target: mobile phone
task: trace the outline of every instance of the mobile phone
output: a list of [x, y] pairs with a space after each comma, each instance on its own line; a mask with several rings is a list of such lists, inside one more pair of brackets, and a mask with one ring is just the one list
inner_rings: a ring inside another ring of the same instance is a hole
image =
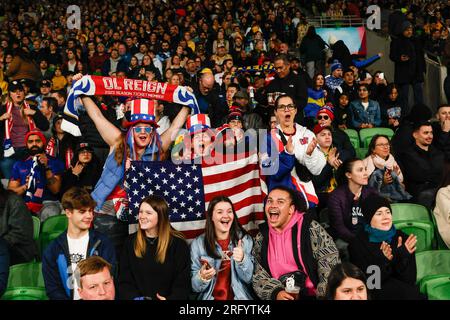
[[211, 268], [211, 266], [207, 260], [200, 258], [200, 261], [202, 265], [205, 265], [206, 270], [212, 269]]
[[379, 77], [380, 79], [384, 79], [384, 73], [379, 73]]

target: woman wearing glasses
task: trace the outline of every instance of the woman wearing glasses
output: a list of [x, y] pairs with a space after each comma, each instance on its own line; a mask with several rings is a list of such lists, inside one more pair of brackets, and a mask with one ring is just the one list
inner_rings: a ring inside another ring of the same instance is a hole
[[365, 84], [361, 84], [358, 89], [359, 99], [352, 101], [350, 105], [350, 110], [353, 128], [358, 129], [379, 127], [381, 123], [381, 116], [379, 102], [369, 99], [369, 86]]
[[[272, 157], [265, 158], [265, 152], [261, 149], [263, 167], [269, 171], [273, 168], [278, 170], [267, 176], [268, 191], [279, 185], [298, 190], [308, 204], [308, 208], [312, 208], [316, 207], [319, 201], [311, 180], [313, 175], [319, 175], [326, 164], [326, 160], [324, 155], [317, 147], [317, 141], [313, 132], [295, 122], [294, 120], [297, 113], [297, 108], [292, 97], [284, 94], [278, 97], [275, 102], [275, 114], [278, 124], [268, 136], [267, 145], [267, 154]], [[276, 151], [279, 155], [276, 161], [271, 161]], [[277, 146], [277, 150], [272, 150], [272, 145]]]
[[191, 245], [191, 280], [193, 292], [199, 293], [198, 300], [253, 300], [250, 287], [253, 273], [253, 257], [251, 253], [253, 245], [252, 237], [246, 233], [239, 222], [231, 200], [224, 196], [219, 196], [210, 201], [206, 216], [205, 233], [196, 238]]
[[372, 139], [369, 145], [369, 149], [367, 157], [363, 161], [367, 168], [367, 172], [369, 176], [369, 185], [377, 189], [380, 194], [381, 195], [387, 198], [392, 202], [407, 200], [411, 199], [412, 196], [406, 192], [403, 183], [403, 175], [400, 168], [391, 152], [391, 148], [388, 136], [376, 134]]

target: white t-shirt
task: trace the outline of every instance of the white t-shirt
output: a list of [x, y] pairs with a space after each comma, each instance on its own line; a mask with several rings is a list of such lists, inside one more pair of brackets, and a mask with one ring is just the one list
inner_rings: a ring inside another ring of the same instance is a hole
[[76, 269], [78, 262], [86, 258], [88, 248], [89, 238], [89, 233], [86, 233], [86, 235], [78, 239], [72, 239], [67, 235], [68, 244], [70, 261], [72, 269], [72, 282], [74, 293], [74, 300], [79, 300], [80, 298], [78, 292], [78, 288], [77, 283], [73, 274]]
[[369, 102], [361, 102], [363, 106], [365, 111], [367, 111], [369, 104]]

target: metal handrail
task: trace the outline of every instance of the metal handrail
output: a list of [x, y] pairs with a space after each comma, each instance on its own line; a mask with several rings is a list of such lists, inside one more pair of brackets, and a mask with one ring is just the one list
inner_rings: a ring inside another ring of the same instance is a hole
[[334, 26], [337, 24], [344, 26], [355, 27], [364, 25], [364, 21], [363, 19], [353, 15], [346, 15], [348, 16], [344, 16], [337, 18], [326, 16], [315, 16], [313, 17], [308, 19], [308, 22], [315, 25], [319, 24], [319, 27], [329, 27]]

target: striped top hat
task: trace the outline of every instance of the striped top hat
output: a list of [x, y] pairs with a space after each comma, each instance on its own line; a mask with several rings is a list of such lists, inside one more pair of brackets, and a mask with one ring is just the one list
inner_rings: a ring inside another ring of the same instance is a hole
[[211, 127], [210, 121], [209, 117], [205, 114], [194, 114], [196, 115], [189, 116], [187, 119], [186, 123], [186, 127], [189, 132], [190, 135], [192, 135], [205, 131]]
[[154, 127], [158, 127], [155, 116], [155, 103], [153, 100], [143, 99], [136, 99], [131, 101], [130, 110], [131, 112], [130, 121], [126, 122], [125, 127], [129, 127], [134, 125], [138, 123], [148, 123], [154, 126]]

